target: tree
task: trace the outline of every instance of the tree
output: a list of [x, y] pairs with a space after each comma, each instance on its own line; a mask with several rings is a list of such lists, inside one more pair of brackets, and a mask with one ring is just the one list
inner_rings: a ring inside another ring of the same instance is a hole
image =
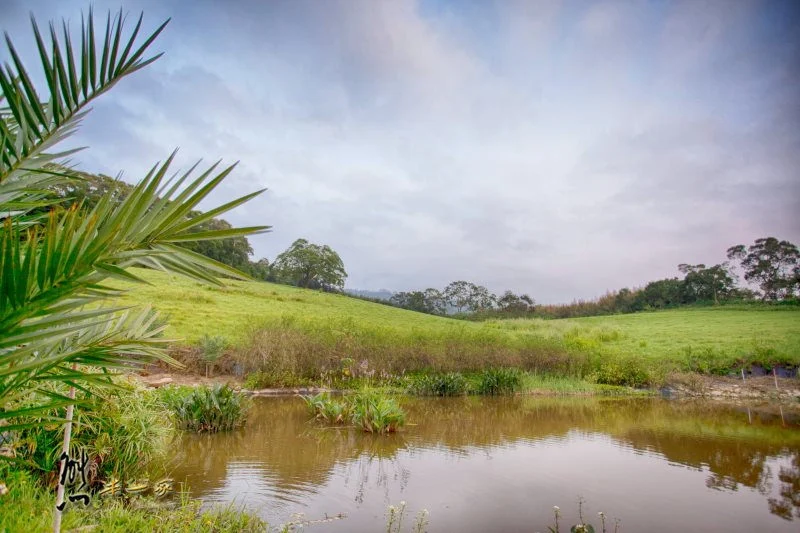
[[[56, 25], [51, 26], [51, 43], [45, 43], [33, 18], [32, 24], [47, 87], [41, 97], [10, 39], [6, 38], [11, 64], [0, 70], [0, 315], [0, 423], [6, 433], [26, 424], [31, 416], [47, 416], [66, 405], [64, 450], [68, 452], [76, 386], [87, 395], [95, 394], [97, 386], [112, 386], [109, 371], [158, 359], [178, 364], [167, 355], [156, 313], [149, 309], [131, 310], [109, 305], [121, 293], [103, 283], [109, 278], [143, 283], [128, 267], [149, 266], [218, 285], [220, 275], [246, 278], [233, 268], [178, 246], [185, 242], [242, 236], [266, 229], [258, 227], [192, 232], [199, 225], [240, 205], [261, 192], [255, 192], [193, 218], [186, 217], [235, 167], [218, 170], [216, 163], [196, 177], [193, 170], [167, 178], [174, 155], [154, 166], [122, 201], [109, 193], [90, 209], [59, 207], [46, 197], [46, 188], [78, 179], [63, 168], [65, 154], [50, 150], [76, 130], [90, 103], [127, 76], [155, 61], [161, 54], [147, 58], [143, 56], [169, 21], [163, 23], [142, 42], [137, 38], [142, 22], [141, 15], [132, 33], [125, 36], [122, 11], [114, 18], [108, 15], [105, 34], [95, 31], [92, 8], [82, 22], [80, 54], [75, 54], [66, 21], [63, 25], [65, 47], [57, 42]], [[55, 531], [60, 529], [60, 513], [56, 514]], [[63, 484], [57, 498], [63, 502]]]
[[446, 314], [447, 306], [444, 295], [438, 289], [432, 288], [427, 288], [424, 292], [425, 307], [426, 307], [428, 313], [433, 314], [442, 315]]
[[319, 245], [311, 243], [304, 239], [297, 239], [290, 247], [276, 258], [272, 267], [278, 280], [306, 288], [331, 288], [342, 289], [347, 275], [342, 261], [338, 254], [327, 245]]
[[684, 301], [688, 303], [702, 301], [712, 301], [717, 304], [720, 298], [726, 298], [735, 290], [735, 283], [729, 271], [727, 264], [723, 263], [708, 268], [703, 264], [694, 265], [684, 264], [678, 265], [679, 271], [686, 275], [683, 281], [684, 287]]
[[470, 290], [470, 283], [462, 280], [451, 282], [444, 290], [444, 297], [447, 304], [455, 308], [459, 314], [469, 305], [471, 291]]
[[641, 292], [641, 296], [643, 304], [652, 308], [665, 308], [677, 306], [683, 303], [683, 285], [682, 281], [676, 278], [671, 278], [649, 282]]
[[[183, 244], [186, 248], [210, 258], [248, 273], [250, 266], [249, 257], [253, 254], [253, 250], [248, 240], [244, 235], [223, 239], [197, 241]], [[213, 218], [194, 227], [194, 232], [219, 231], [226, 231], [232, 229], [232, 225], [223, 219]], [[195, 217], [203, 214], [199, 211], [190, 213], [189, 217]]]
[[752, 246], [739, 245], [731, 247], [727, 251], [728, 259], [739, 261], [744, 273], [745, 280], [752, 283], [756, 283], [762, 291], [764, 300], [776, 300], [797, 295], [800, 291], [800, 253], [797, 246], [787, 241], [780, 241], [773, 237], [757, 239]]
[[534, 306], [534, 302], [532, 298], [526, 294], [517, 295], [507, 289], [496, 301], [499, 310], [506, 313], [513, 313], [522, 314], [533, 310]]

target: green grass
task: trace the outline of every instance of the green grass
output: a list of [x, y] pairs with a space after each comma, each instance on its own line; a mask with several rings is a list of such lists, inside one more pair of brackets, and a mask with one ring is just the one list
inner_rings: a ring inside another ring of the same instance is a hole
[[422, 314], [343, 296], [260, 282], [227, 281], [225, 287], [211, 287], [155, 271], [135, 270], [153, 285], [137, 287], [123, 298], [130, 304], [151, 304], [168, 316], [170, 325], [165, 334], [181, 345], [195, 345], [205, 334], [225, 337], [230, 344], [227, 355], [247, 372], [261, 371], [270, 376], [295, 376], [318, 380], [341, 375], [346, 360], [353, 379], [376, 378], [383, 374], [397, 376], [407, 372], [478, 372], [491, 367], [517, 367], [540, 375], [548, 373], [568, 378], [587, 378], [601, 383], [635, 385], [657, 382], [671, 370], [723, 373], [751, 362], [766, 364], [800, 364], [800, 310], [793, 308], [699, 308], [562, 320], [521, 319], [469, 322]]
[[714, 307], [670, 310], [632, 314], [559, 320], [512, 320], [491, 322], [491, 326], [526, 334], [535, 334], [564, 339], [568, 343], [595, 350], [606, 356], [638, 357], [650, 362], [671, 363], [682, 370], [714, 371], [734, 367], [741, 361], [760, 363], [766, 365], [777, 363], [800, 364], [800, 309], [771, 307], [742, 308]]

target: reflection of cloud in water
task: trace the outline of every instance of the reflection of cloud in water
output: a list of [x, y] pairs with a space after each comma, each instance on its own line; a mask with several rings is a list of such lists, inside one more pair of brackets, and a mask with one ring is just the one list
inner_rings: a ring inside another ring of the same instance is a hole
[[187, 479], [195, 493], [208, 501], [247, 503], [274, 524], [287, 521], [293, 512], [304, 512], [310, 519], [345, 512], [349, 518], [324, 526], [333, 531], [373, 530], [382, 524], [386, 506], [406, 499], [412, 511], [428, 506], [432, 513], [431, 531], [503, 529], [543, 530], [555, 503], [567, 514], [578, 493], [611, 516], [622, 516], [628, 530], [639, 530], [659, 520], [678, 531], [709, 525], [740, 530], [748, 524], [761, 531], [785, 531], [793, 513], [797, 514], [798, 455], [800, 435], [795, 419], [784, 428], [767, 417], [701, 404], [638, 400], [504, 398], [485, 400], [466, 398], [442, 400], [404, 400], [413, 424], [397, 435], [374, 436], [347, 429], [322, 429], [310, 423], [304, 406], [296, 399], [270, 399], [258, 402], [248, 427], [241, 432], [209, 436], [187, 435], [180, 443], [178, 479]]

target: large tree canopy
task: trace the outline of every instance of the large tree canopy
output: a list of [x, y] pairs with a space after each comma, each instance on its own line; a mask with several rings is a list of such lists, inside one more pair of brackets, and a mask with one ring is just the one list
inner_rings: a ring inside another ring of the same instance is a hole
[[739, 245], [729, 248], [727, 254], [729, 259], [739, 261], [744, 272], [744, 277], [749, 282], [757, 284], [762, 291], [763, 299], [768, 300], [776, 300], [800, 294], [800, 253], [797, 246], [788, 241], [780, 241], [773, 237], [757, 239], [752, 246]]
[[279, 281], [306, 288], [342, 289], [347, 276], [343, 263], [339, 255], [327, 245], [318, 245], [301, 238], [296, 240], [290, 247], [276, 258], [272, 266], [274, 274]]

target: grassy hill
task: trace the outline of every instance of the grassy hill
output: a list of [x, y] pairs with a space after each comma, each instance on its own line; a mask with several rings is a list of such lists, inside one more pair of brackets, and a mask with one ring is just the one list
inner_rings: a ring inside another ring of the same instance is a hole
[[167, 335], [179, 344], [194, 345], [203, 334], [224, 336], [231, 344], [231, 357], [248, 370], [260, 370], [317, 377], [321, 369], [340, 369], [343, 360], [368, 361], [367, 369], [393, 374], [423, 370], [448, 371], [475, 371], [490, 366], [509, 366], [576, 377], [591, 377], [607, 382], [650, 381], [672, 370], [695, 370], [720, 373], [749, 362], [800, 364], [800, 310], [767, 308], [748, 309], [706, 308], [563, 320], [500, 320], [476, 323], [426, 315], [343, 296], [260, 282], [227, 281], [224, 287], [208, 286], [153, 271], [137, 270], [152, 285], [135, 287], [123, 298], [131, 304], [151, 304], [166, 315], [170, 324]]

